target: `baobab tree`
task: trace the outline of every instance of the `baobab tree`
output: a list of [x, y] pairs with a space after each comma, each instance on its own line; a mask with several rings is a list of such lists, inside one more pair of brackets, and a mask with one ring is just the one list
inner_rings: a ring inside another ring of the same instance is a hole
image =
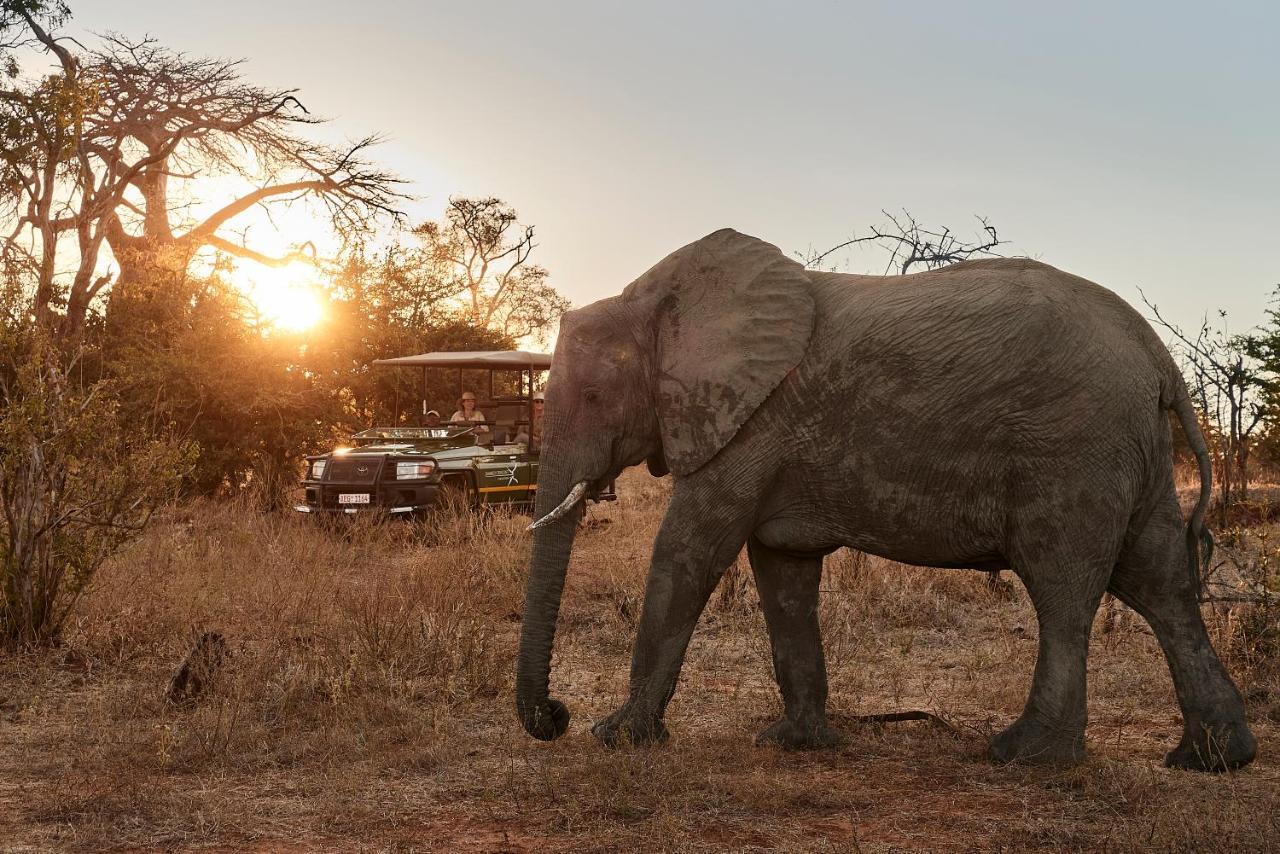
[[[306, 196], [319, 201], [331, 225], [348, 236], [367, 229], [378, 219], [398, 219], [399, 180], [364, 160], [372, 137], [338, 148], [311, 142], [302, 133], [315, 122], [291, 90], [264, 89], [243, 82], [236, 62], [196, 59], [165, 50], [152, 41], [105, 37], [91, 50], [60, 33], [69, 13], [58, 0], [0, 0], [0, 346], [0, 644], [50, 641], [98, 566], [147, 524], [151, 514], [193, 470], [197, 449], [177, 429], [160, 400], [169, 364], [104, 358], [105, 346], [83, 334], [107, 294], [106, 325], [122, 308], [164, 304], [191, 314], [187, 265], [205, 247], [270, 265], [308, 254], [303, 246], [273, 257], [233, 230], [250, 209], [291, 204]], [[196, 217], [191, 201], [208, 201], [216, 178], [228, 175], [251, 186]], [[116, 323], [134, 340], [169, 358], [165, 342], [150, 334], [158, 325]], [[281, 389], [259, 382], [262, 396], [278, 407]], [[128, 395], [130, 381], [141, 381], [154, 395]], [[52, 59], [52, 70], [25, 74]]]
[[[295, 90], [260, 87], [243, 81], [238, 61], [193, 57], [164, 48], [150, 38], [135, 40], [109, 34], [90, 50], [76, 48], [52, 28], [66, 21], [64, 14], [35, 14], [26, 0], [5, 0], [4, 12], [11, 48], [36, 48], [56, 58], [56, 71], [42, 79], [24, 80], [14, 71], [2, 95], [5, 151], [0, 195], [7, 224], [4, 248], [6, 259], [22, 264], [37, 279], [33, 304], [36, 315], [72, 334], [82, 329], [90, 303], [108, 288], [113, 305], [162, 297], [179, 282], [195, 255], [206, 247], [261, 264], [278, 266], [314, 256], [314, 243], [305, 242], [276, 255], [255, 246], [237, 226], [254, 209], [269, 211], [307, 199], [318, 202], [328, 225], [346, 237], [366, 232], [379, 220], [401, 220], [402, 181], [366, 159], [376, 135], [338, 147], [309, 140], [304, 131], [323, 120], [306, 111]], [[63, 240], [74, 235], [80, 264], [70, 284], [60, 279], [54, 259]], [[192, 212], [228, 183], [248, 187], [196, 217]], [[104, 244], [114, 258], [114, 269], [99, 261]]]

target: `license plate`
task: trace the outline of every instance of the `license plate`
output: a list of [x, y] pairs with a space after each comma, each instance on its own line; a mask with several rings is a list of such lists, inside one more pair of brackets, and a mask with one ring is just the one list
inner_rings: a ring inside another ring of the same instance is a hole
[[370, 504], [370, 494], [365, 494], [339, 494], [338, 499], [339, 504]]

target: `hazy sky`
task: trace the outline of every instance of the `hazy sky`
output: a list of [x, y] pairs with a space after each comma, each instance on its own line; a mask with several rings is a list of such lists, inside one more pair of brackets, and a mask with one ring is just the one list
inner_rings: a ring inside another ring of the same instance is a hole
[[[73, 2], [75, 28], [150, 35], [187, 52], [248, 59], [246, 77], [265, 86], [298, 87], [308, 109], [335, 118], [328, 133], [353, 137], [380, 130], [392, 137], [380, 157], [415, 182], [415, 216], [433, 216], [449, 194], [499, 194], [539, 229], [539, 256], [559, 289], [579, 305], [614, 293], [669, 251], [725, 225], [772, 241], [788, 252], [828, 246], [880, 219], [879, 209], [908, 209], [923, 222], [968, 229], [974, 214], [986, 215], [1013, 244], [1009, 248], [1093, 279], [1137, 303], [1139, 286], [1184, 324], [1193, 324], [1207, 308], [1226, 307], [1235, 329], [1257, 322], [1280, 275], [1280, 49], [1280, 3], [1076, 2], [1049, 13], [1039, 3], [489, 2], [352, 2], [130, 0], [128, 4]], [[871, 255], [852, 258], [853, 271], [868, 271], [877, 262]]]

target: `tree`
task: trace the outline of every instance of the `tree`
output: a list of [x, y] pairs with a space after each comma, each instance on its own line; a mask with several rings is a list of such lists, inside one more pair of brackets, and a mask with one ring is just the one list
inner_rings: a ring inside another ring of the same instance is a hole
[[[339, 148], [310, 141], [300, 131], [319, 122], [298, 100], [296, 90], [256, 87], [241, 80], [238, 62], [191, 57], [164, 49], [153, 40], [105, 36], [97, 48], [75, 52], [48, 27], [62, 23], [67, 15], [34, 15], [31, 0], [3, 0], [10, 46], [38, 46], [58, 58], [60, 71], [41, 80], [15, 82], [3, 92], [5, 149], [0, 197], [9, 209], [5, 256], [23, 261], [37, 274], [35, 311], [47, 324], [59, 313], [66, 332], [82, 330], [90, 302], [109, 285], [113, 307], [163, 298], [201, 249], [212, 249], [263, 264], [278, 265], [314, 257], [314, 244], [297, 246], [283, 255], [269, 255], [232, 230], [248, 211], [318, 199], [332, 225], [346, 238], [367, 231], [376, 221], [400, 219], [401, 180], [364, 159], [377, 138], [370, 136]], [[211, 178], [236, 179], [251, 187], [196, 218], [193, 203], [212, 192]], [[60, 285], [53, 260], [60, 240], [74, 234], [81, 260], [71, 285]], [[117, 276], [104, 275], [97, 254], [105, 242], [119, 267]]]
[[1262, 435], [1258, 437], [1258, 444], [1270, 453], [1273, 462], [1277, 459], [1276, 450], [1280, 443], [1280, 428], [1276, 416], [1280, 411], [1280, 307], [1280, 284], [1273, 291], [1271, 307], [1266, 311], [1266, 323], [1242, 337], [1242, 344], [1245, 355], [1254, 361], [1261, 382], [1260, 405], [1262, 413]]
[[962, 240], [948, 228], [934, 230], [921, 226], [909, 212], [905, 211], [899, 216], [882, 211], [889, 225], [871, 226], [867, 234], [853, 237], [824, 251], [799, 254], [806, 268], [817, 269], [837, 252], [864, 245], [873, 245], [888, 253], [884, 274], [894, 272], [905, 275], [918, 265], [926, 269], [933, 269], [977, 257], [998, 255], [994, 250], [1007, 242], [1000, 239], [996, 229], [984, 217], [977, 217], [981, 227], [981, 236], [971, 241]]
[[468, 313], [458, 311], [456, 284], [444, 275], [424, 250], [396, 245], [370, 256], [361, 250], [351, 253], [333, 273], [328, 324], [313, 334], [303, 364], [330, 389], [329, 398], [342, 401], [343, 409], [334, 420], [350, 428], [393, 421], [407, 411], [394, 412], [396, 400], [406, 403], [426, 397], [437, 406], [452, 405], [455, 380], [432, 371], [426, 390], [418, 372], [377, 368], [373, 360], [431, 351], [515, 349], [516, 341], [498, 330], [473, 324]]
[[[445, 222], [420, 228], [417, 241], [370, 252], [376, 226], [400, 223], [401, 180], [365, 160], [373, 136], [337, 148], [312, 142], [307, 132], [320, 121], [303, 107], [295, 90], [263, 88], [243, 81], [239, 63], [194, 57], [165, 49], [153, 40], [106, 35], [87, 47], [61, 34], [67, 7], [47, 0], [0, 0], [0, 202], [1, 318], [28, 339], [55, 342], [65, 359], [47, 363], [46, 377], [54, 377], [56, 365], [75, 365], [77, 383], [48, 381], [49, 405], [74, 406], [79, 393], [112, 401], [113, 428], [126, 423], [141, 437], [180, 436], [201, 452], [181, 478], [187, 490], [206, 494], [249, 489], [273, 505], [294, 482], [298, 457], [332, 442], [337, 433], [391, 416], [394, 401], [418, 398], [422, 380], [370, 367], [373, 359], [435, 349], [510, 349], [518, 336], [541, 334], [567, 307], [532, 260], [533, 235], [499, 199], [452, 199]], [[303, 338], [253, 323], [252, 309], [225, 274], [234, 260], [281, 266], [302, 259], [332, 277], [328, 324]], [[275, 211], [297, 204], [315, 204], [341, 243], [336, 259], [320, 258], [314, 240], [274, 254], [246, 233], [251, 211]], [[13, 58], [22, 50], [54, 68], [47, 75], [23, 75]], [[8, 404], [16, 409], [35, 388], [17, 383]], [[427, 389], [443, 405], [452, 404], [452, 391]], [[212, 256], [211, 271], [192, 262]]]
[[132, 346], [116, 351], [109, 369], [119, 396], [122, 421], [140, 426], [141, 432], [173, 432], [200, 448], [199, 458], [184, 474], [183, 491], [206, 495], [251, 492], [265, 507], [278, 506], [287, 490], [296, 486], [297, 462], [309, 450], [334, 439], [333, 425], [340, 420], [341, 407], [315, 373], [306, 369], [307, 343], [295, 335], [263, 331], [244, 321], [251, 308], [235, 285], [217, 276], [191, 277], [181, 284], [189, 302], [178, 323], [171, 324], [164, 347]]
[[[0, 644], [53, 642], [74, 603], [98, 567], [144, 526], [155, 508], [168, 495], [191, 456], [191, 448], [158, 432], [125, 428], [119, 421], [115, 386], [84, 371], [83, 310], [107, 281], [96, 271], [105, 234], [102, 215], [120, 200], [134, 169], [95, 171], [87, 142], [88, 117], [95, 108], [95, 91], [82, 64], [51, 31], [69, 15], [63, 3], [38, 0], [0, 0], [0, 187], [0, 209], [7, 221], [0, 249]], [[21, 81], [14, 51], [39, 45], [57, 57], [59, 71], [36, 81]]]
[[[70, 14], [65, 4], [4, 0], [0, 6], [0, 59], [5, 63], [6, 88], [0, 91], [0, 207], [9, 223], [0, 253], [7, 282], [29, 281], [33, 318], [43, 329], [76, 336], [82, 328], [86, 307], [111, 278], [98, 274], [100, 252], [105, 235], [100, 214], [120, 202], [133, 172], [99, 175], [93, 169], [85, 135], [86, 115], [91, 108], [94, 92], [79, 61], [49, 30], [62, 24]], [[36, 81], [20, 81], [14, 51], [37, 45], [54, 54], [61, 71]], [[76, 260], [66, 293], [59, 283], [59, 247], [68, 233], [76, 237]], [[57, 308], [64, 310], [61, 324], [58, 320]]]
[[118, 405], [110, 383], [97, 382], [85, 388], [76, 381], [75, 363], [40, 328], [17, 329], [0, 327], [0, 646], [55, 642], [71, 608], [101, 564], [143, 528], [157, 505], [170, 496], [177, 479], [191, 464], [195, 450], [187, 443], [151, 438], [143, 431], [125, 429], [117, 417]]
[[[90, 55], [88, 66], [100, 90], [99, 106], [92, 116], [94, 150], [111, 169], [122, 169], [149, 160], [131, 182], [129, 203], [119, 206], [109, 218], [108, 239], [121, 265], [121, 282], [127, 285], [134, 274], [163, 262], [184, 261], [206, 246], [263, 264], [280, 265], [310, 257], [311, 247], [302, 246], [283, 256], [270, 256], [227, 232], [237, 218], [258, 206], [288, 205], [308, 195], [322, 203], [330, 221], [345, 235], [363, 234], [381, 217], [400, 220], [401, 180], [363, 159], [378, 137], [370, 136], [339, 148], [308, 140], [297, 131], [320, 122], [305, 109], [293, 89], [272, 89], [246, 84], [239, 75], [240, 62], [191, 57], [164, 49], [149, 38], [134, 42], [112, 36]], [[197, 219], [174, 214], [185, 209], [182, 201], [205, 194], [192, 192], [191, 182], [227, 175], [245, 177], [257, 186]]]
[[[1256, 355], [1266, 348], [1257, 335], [1233, 335], [1222, 329], [1211, 327], [1207, 318], [1194, 335], [1190, 335], [1161, 315], [1156, 305], [1142, 295], [1143, 302], [1151, 311], [1156, 322], [1173, 335], [1173, 351], [1182, 359], [1190, 393], [1208, 423], [1206, 434], [1213, 458], [1220, 490], [1219, 505], [1223, 525], [1227, 524], [1227, 513], [1230, 505], [1248, 498], [1250, 450], [1257, 431], [1272, 410], [1267, 406], [1265, 368]], [[1219, 318], [1225, 320], [1227, 314], [1219, 310]]]
[[422, 241], [427, 258], [440, 281], [461, 298], [464, 316], [476, 327], [491, 329], [513, 339], [532, 337], [542, 340], [571, 305], [547, 282], [548, 270], [529, 262], [535, 246], [535, 226], [519, 225], [516, 211], [499, 199], [491, 197], [478, 199], [450, 198], [443, 223], [426, 222], [413, 231]]

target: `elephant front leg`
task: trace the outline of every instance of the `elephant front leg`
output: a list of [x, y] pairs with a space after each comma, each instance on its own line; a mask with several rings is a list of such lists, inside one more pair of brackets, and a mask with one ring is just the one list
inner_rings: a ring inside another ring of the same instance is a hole
[[621, 708], [594, 726], [592, 732], [607, 746], [655, 744], [666, 740], [668, 733], [662, 718], [675, 688], [689, 642], [700, 615], [718, 582], [741, 548], [747, 533], [738, 520], [707, 520], [703, 502], [681, 500], [677, 494], [672, 501], [656, 542], [632, 660], [629, 697]]
[[1039, 653], [1028, 700], [1021, 717], [991, 740], [990, 754], [994, 761], [1049, 765], [1071, 765], [1081, 760], [1085, 752], [1084, 739], [1087, 720], [1087, 686], [1086, 667], [1090, 629], [1101, 598], [1109, 567], [1079, 559], [1070, 554], [1050, 556], [1027, 564], [1018, 573], [1024, 582], [1037, 613], [1040, 629]]
[[816, 749], [839, 744], [839, 736], [829, 727], [825, 711], [828, 687], [818, 616], [818, 597], [822, 567], [822, 556], [795, 556], [767, 548], [753, 538], [748, 545], [749, 555], [770, 637], [774, 670], [784, 703], [784, 717], [760, 733], [756, 743], [778, 745], [786, 749]]

